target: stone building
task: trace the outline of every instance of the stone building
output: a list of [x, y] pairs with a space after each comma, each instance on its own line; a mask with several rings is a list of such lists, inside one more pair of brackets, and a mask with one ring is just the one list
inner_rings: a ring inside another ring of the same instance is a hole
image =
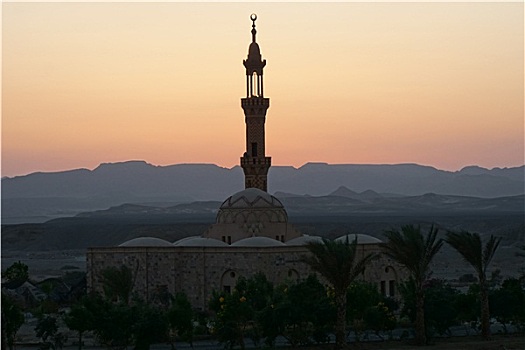
[[[127, 266], [133, 272], [134, 282], [133, 291], [148, 301], [154, 301], [166, 292], [172, 293], [185, 292], [195, 308], [205, 309], [212, 290], [231, 291], [240, 276], [249, 277], [261, 271], [275, 284], [288, 280], [304, 279], [312, 272], [302, 260], [308, 253], [305, 244], [311, 241], [322, 241], [320, 237], [303, 235], [290, 224], [284, 206], [278, 199], [267, 192], [267, 176], [271, 163], [271, 158], [265, 155], [265, 127], [266, 113], [269, 107], [269, 98], [265, 98], [263, 92], [263, 70], [267, 60], [262, 60], [259, 46], [256, 40], [256, 15], [252, 14], [252, 41], [249, 47], [248, 56], [243, 62], [246, 69], [246, 97], [241, 99], [241, 105], [244, 111], [246, 127], [246, 151], [240, 160], [245, 176], [245, 189], [227, 198], [219, 208], [215, 223], [200, 236], [188, 237], [172, 242], [150, 237], [136, 238], [114, 247], [89, 248], [87, 254], [87, 278], [88, 290], [102, 292], [102, 271], [109, 267]], [[395, 286], [400, 277], [401, 268], [395, 263], [384, 256], [372, 262], [362, 275], [363, 279], [377, 284], [379, 290], [386, 295], [395, 295]], [[364, 234], [338, 237], [338, 240], [358, 240], [358, 259], [369, 253], [380, 252], [381, 240]]]

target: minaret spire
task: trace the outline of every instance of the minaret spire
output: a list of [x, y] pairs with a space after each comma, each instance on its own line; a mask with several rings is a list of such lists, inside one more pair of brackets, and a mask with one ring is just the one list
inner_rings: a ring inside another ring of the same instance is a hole
[[267, 174], [271, 164], [271, 158], [265, 156], [265, 126], [266, 112], [269, 107], [269, 98], [264, 98], [263, 89], [263, 69], [266, 64], [266, 60], [262, 60], [259, 46], [256, 41], [256, 29], [255, 22], [257, 18], [257, 14], [253, 14], [249, 17], [252, 21], [252, 42], [249, 47], [247, 59], [242, 61], [246, 69], [246, 98], [241, 98], [241, 105], [244, 111], [246, 127], [246, 151], [241, 159], [241, 163], [245, 176], [245, 188], [257, 188], [267, 192]]
[[255, 22], [257, 18], [257, 16], [256, 14], [252, 14], [250, 17], [252, 21], [252, 31], [251, 29], [252, 37], [252, 42], [255, 43], [256, 41], [256, 32], [257, 34]]

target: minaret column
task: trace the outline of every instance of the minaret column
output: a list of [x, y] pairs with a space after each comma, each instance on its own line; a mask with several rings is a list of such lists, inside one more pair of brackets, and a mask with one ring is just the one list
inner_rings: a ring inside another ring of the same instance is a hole
[[255, 23], [257, 16], [253, 13], [250, 17], [252, 21], [252, 42], [249, 47], [248, 58], [242, 62], [246, 69], [247, 82], [247, 90], [246, 98], [241, 98], [241, 105], [245, 114], [246, 132], [246, 151], [240, 160], [245, 176], [245, 188], [257, 188], [267, 192], [267, 174], [271, 164], [271, 157], [265, 157], [265, 129], [266, 113], [269, 106], [269, 98], [264, 98], [263, 91], [263, 69], [266, 64], [266, 60], [262, 60], [259, 46], [256, 41], [256, 32]]

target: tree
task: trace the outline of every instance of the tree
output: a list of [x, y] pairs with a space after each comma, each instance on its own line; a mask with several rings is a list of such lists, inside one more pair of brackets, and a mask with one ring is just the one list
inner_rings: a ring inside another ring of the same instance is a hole
[[288, 284], [284, 283], [275, 288], [272, 292], [269, 298], [268, 303], [258, 316], [258, 322], [261, 328], [262, 337], [265, 337], [265, 343], [268, 348], [274, 348], [276, 338], [280, 335], [284, 336], [292, 344], [288, 338], [286, 333], [289, 322], [288, 315], [289, 317], [290, 302], [288, 296], [288, 292], [289, 288]]
[[105, 299], [98, 297], [93, 297], [90, 307], [95, 316], [95, 325], [93, 330], [99, 342], [104, 345], [119, 349], [125, 349], [132, 343], [133, 331], [134, 317], [131, 307], [123, 302], [113, 303]]
[[37, 324], [35, 328], [36, 336], [42, 339], [43, 343], [41, 345], [46, 348], [55, 348], [52, 342], [48, 341], [48, 338], [53, 340], [58, 331], [57, 318], [53, 316], [45, 315], [40, 317]]
[[186, 341], [192, 345], [193, 339], [194, 330], [193, 319], [193, 312], [191, 304], [187, 297], [185, 293], [177, 293], [173, 299], [171, 307], [168, 312], [168, 320], [171, 327], [175, 332], [175, 334], [180, 336], [182, 340]]
[[1, 296], [1, 322], [2, 344], [2, 348], [5, 348], [5, 344], [12, 350], [14, 347], [14, 342], [17, 333], [20, 328], [24, 322], [24, 316], [20, 307], [8, 296], [2, 291]]
[[457, 295], [455, 302], [453, 306], [458, 312], [457, 318], [461, 322], [466, 326], [465, 329], [469, 336], [469, 329], [474, 329], [476, 330], [480, 327], [478, 327], [480, 316], [480, 308], [475, 306], [479, 305], [479, 286], [476, 282], [476, 284], [471, 284], [468, 289], [465, 293], [461, 293]]
[[134, 284], [132, 271], [127, 266], [123, 265], [119, 268], [109, 267], [102, 271], [104, 293], [106, 297], [113, 301], [119, 301], [125, 303], [126, 305], [129, 304], [132, 289]]
[[446, 242], [462, 255], [465, 261], [469, 263], [475, 270], [478, 275], [480, 290], [481, 314], [481, 328], [482, 336], [486, 339], [490, 339], [490, 321], [489, 298], [488, 286], [486, 274], [487, 269], [500, 243], [501, 238], [496, 238], [492, 234], [483, 249], [480, 234], [463, 231], [458, 233], [448, 231], [447, 235]]
[[[459, 292], [444, 281], [437, 279], [433, 279], [425, 282], [424, 294], [425, 300], [424, 304], [425, 328], [427, 340], [436, 332], [440, 335], [446, 334], [458, 318], [460, 311], [458, 305]], [[400, 284], [399, 289], [403, 299], [402, 315], [406, 315], [413, 323], [416, 319], [416, 311], [415, 284], [412, 277], [407, 281]], [[466, 299], [460, 298], [461, 302]]]
[[424, 284], [429, 276], [430, 263], [444, 243], [441, 239], [437, 240], [438, 229], [432, 225], [426, 237], [424, 237], [419, 226], [410, 225], [406, 225], [401, 228], [401, 231], [395, 230], [386, 231], [385, 234], [387, 241], [383, 246], [385, 254], [406, 268], [414, 282], [416, 307], [416, 317], [415, 321], [416, 341], [417, 345], [423, 345], [427, 343], [426, 334], [424, 308]]
[[252, 319], [248, 328], [246, 334], [256, 345], [259, 343], [262, 333], [259, 321], [260, 315], [269, 303], [272, 297], [274, 289], [273, 285], [262, 272], [259, 272], [247, 279], [241, 278], [237, 281], [235, 289], [246, 298], [246, 302], [252, 311], [253, 313]]
[[131, 328], [133, 341], [135, 350], [149, 350], [151, 344], [165, 340], [168, 330], [168, 321], [166, 312], [153, 305], [148, 304], [141, 300], [136, 300], [131, 308], [132, 315], [131, 317], [132, 321]]
[[152, 343], [166, 340], [168, 325], [167, 313], [158, 307], [146, 303], [139, 299], [135, 299], [128, 305], [123, 300], [114, 302], [97, 294], [92, 294], [82, 299], [79, 303], [74, 305], [65, 320], [68, 327], [79, 332], [79, 349], [82, 341], [82, 333], [86, 331], [92, 331], [100, 343], [111, 348], [124, 349], [133, 344], [136, 350], [147, 350]]
[[241, 349], [245, 349], [245, 344], [244, 339], [247, 329], [253, 325], [254, 316], [254, 312], [250, 304], [245, 301], [249, 300], [235, 288], [231, 294], [225, 292], [219, 293], [215, 291], [212, 293], [212, 297], [210, 301], [210, 309], [215, 312], [215, 318], [212, 324], [213, 325], [212, 332], [217, 338], [219, 342], [224, 344], [226, 348], [233, 349], [237, 344]]
[[354, 281], [347, 290], [347, 321], [352, 324], [356, 339], [356, 342], [360, 340], [362, 332], [366, 329], [373, 329], [377, 335], [382, 338], [380, 332], [393, 329], [396, 323], [393, 311], [397, 308], [397, 304], [394, 300], [387, 298], [381, 294], [375, 284], [363, 281]]
[[217, 336], [218, 340], [228, 348], [232, 348], [239, 344], [241, 350], [245, 348], [244, 337], [250, 337], [257, 345], [261, 336], [261, 328], [258, 321], [259, 315], [267, 306], [272, 298], [273, 290], [273, 286], [261, 272], [248, 279], [241, 277], [238, 279], [235, 287], [231, 294], [224, 292], [213, 291], [209, 305], [211, 310], [215, 312], [215, 318], [213, 321], [213, 328], [212, 332]]
[[77, 331], [79, 335], [78, 344], [80, 350], [82, 349], [82, 337], [84, 333], [89, 330], [93, 330], [95, 326], [94, 324], [95, 316], [90, 308], [90, 302], [89, 297], [85, 297], [77, 303], [72, 306], [70, 312], [66, 315], [65, 319], [65, 323], [69, 329]]
[[45, 294], [45, 298], [40, 303], [39, 307], [39, 311], [42, 315], [45, 314], [51, 314], [58, 313], [59, 306], [57, 302], [52, 298], [52, 294], [54, 289], [54, 285], [52, 281], [48, 280], [40, 284], [41, 291]]
[[[384, 339], [380, 332], [389, 331], [393, 330], [397, 324], [396, 319], [394, 312], [398, 307], [398, 305], [394, 299], [385, 298], [385, 300], [380, 302], [376, 305], [368, 309], [364, 317], [365, 325], [370, 329], [374, 330], [376, 335], [382, 339]], [[390, 332], [390, 338], [392, 335]]]
[[363, 281], [354, 281], [349, 287], [347, 291], [347, 322], [350, 322], [355, 333], [356, 341], [361, 340], [361, 334], [365, 328], [365, 316], [370, 310], [382, 300], [382, 297], [378, 290], [377, 286]]
[[312, 338], [317, 344], [322, 343], [327, 343], [329, 340], [329, 334], [333, 333], [334, 323], [336, 312], [331, 299], [328, 295], [326, 287], [322, 284], [315, 275], [310, 275], [306, 280], [290, 285], [286, 294], [288, 302], [294, 311], [288, 315], [293, 317], [293, 314], [303, 314], [302, 320], [311, 326], [307, 335]]
[[332, 300], [328, 295], [326, 288], [313, 273], [305, 280], [294, 283], [279, 285], [274, 292], [274, 297], [260, 315], [258, 321], [266, 338], [266, 344], [270, 347], [274, 347], [276, 337], [281, 334], [292, 347], [311, 344], [312, 342], [325, 343], [329, 341], [329, 335], [333, 330], [335, 311]]
[[513, 324], [519, 329], [523, 330], [525, 323], [525, 292], [519, 280], [514, 278], [509, 278], [504, 281], [498, 289], [493, 291], [490, 296], [490, 304], [491, 310], [495, 310], [491, 314], [499, 322], [503, 325], [505, 333], [507, 333], [507, 324]]
[[[104, 295], [105, 299], [94, 294], [86, 300], [87, 312], [93, 315], [93, 325], [82, 324], [82, 320], [74, 326], [78, 331], [92, 329], [100, 342], [111, 347], [123, 349], [133, 343], [136, 350], [147, 350], [153, 342], [166, 340], [169, 326], [167, 312], [138, 298], [131, 299], [134, 282], [133, 273], [129, 267], [123, 265], [119, 268], [109, 267], [102, 271]], [[85, 311], [79, 310], [80, 314]]]
[[14, 263], [9, 267], [6, 270], [3, 274], [3, 277], [9, 282], [13, 282], [15, 281], [21, 284], [24, 282], [28, 280], [29, 275], [28, 274], [28, 266], [20, 261], [19, 261]]
[[346, 309], [347, 301], [346, 296], [348, 287], [364, 270], [366, 265], [377, 256], [371, 253], [362, 257], [360, 260], [356, 261], [356, 255], [357, 239], [350, 243], [347, 238], [345, 242], [337, 241], [332, 241], [325, 239], [321, 242], [309, 242], [306, 247], [312, 255], [305, 257], [304, 261], [315, 271], [322, 275], [333, 288], [337, 312], [335, 329], [336, 341], [336, 348], [340, 349], [346, 345]]
[[456, 307], [456, 299], [458, 298], [459, 292], [443, 280], [437, 279], [432, 279], [427, 284], [425, 291], [425, 313], [427, 325], [431, 328], [432, 332], [437, 331], [438, 335], [443, 335], [450, 332], [450, 327], [454, 325], [460, 313]]

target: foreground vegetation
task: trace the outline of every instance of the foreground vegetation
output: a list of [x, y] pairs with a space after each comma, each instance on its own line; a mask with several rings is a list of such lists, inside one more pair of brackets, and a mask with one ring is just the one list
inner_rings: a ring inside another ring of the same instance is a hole
[[[42, 349], [59, 349], [68, 341], [62, 331], [66, 328], [76, 332], [78, 339], [73, 340], [81, 350], [85, 335], [89, 333], [104, 347], [118, 349], [132, 347], [137, 350], [149, 348], [151, 344], [160, 343], [175, 344], [176, 340], [190, 343], [203, 337], [216, 339], [226, 348], [246, 348], [246, 341], [259, 347], [275, 347], [277, 338], [281, 337], [292, 347], [328, 344], [333, 334], [337, 336], [336, 346], [342, 348], [349, 336], [358, 344], [372, 337], [387, 342], [392, 349], [392, 339], [421, 344], [435, 343], [436, 335], [451, 335], [451, 326], [463, 327], [467, 334], [482, 334], [486, 338], [484, 319], [491, 308], [490, 318], [499, 322], [506, 334], [509, 326], [520, 334], [525, 330], [525, 287], [523, 278], [500, 281], [497, 274], [487, 279], [486, 269], [499, 241], [491, 238], [482, 250], [481, 240], [470, 234], [447, 235], [447, 242], [453, 246], [457, 240], [467, 237], [475, 242], [467, 251], [475, 255], [479, 249], [482, 259], [481, 276], [476, 265], [472, 264], [480, 279], [472, 278], [472, 283], [466, 292], [456, 289], [445, 281], [431, 278], [428, 263], [442, 244], [434, 228], [424, 235], [418, 227], [408, 226], [387, 235], [386, 252], [405, 266], [412, 274], [411, 278], [397, 286], [402, 298], [394, 299], [381, 295], [376, 285], [355, 279], [373, 256], [355, 262], [355, 242], [331, 242], [309, 245], [313, 259], [306, 260], [324, 279], [325, 285], [314, 274], [303, 280], [285, 282], [279, 285], [271, 284], [262, 273], [248, 278], [239, 278], [233, 292], [214, 291], [209, 302], [209, 310], [205, 312], [195, 311], [184, 293], [173, 295], [161, 290], [154, 300], [145, 301], [132, 294], [134, 277], [131, 270], [124, 266], [106, 269], [103, 274], [104, 290], [102, 294], [85, 295], [65, 302], [57, 301], [49, 289], [42, 301], [29, 305], [2, 291], [2, 348], [13, 348], [18, 330], [24, 321], [23, 312], [30, 312], [38, 317], [35, 333]], [[11, 282], [21, 282], [28, 279], [27, 265], [16, 263], [2, 274]], [[405, 252], [401, 257], [394, 255], [395, 247]], [[485, 291], [488, 297], [487, 311], [483, 311]], [[373, 345], [367, 344], [361, 347], [365, 349]], [[422, 321], [423, 328], [417, 326]]]

